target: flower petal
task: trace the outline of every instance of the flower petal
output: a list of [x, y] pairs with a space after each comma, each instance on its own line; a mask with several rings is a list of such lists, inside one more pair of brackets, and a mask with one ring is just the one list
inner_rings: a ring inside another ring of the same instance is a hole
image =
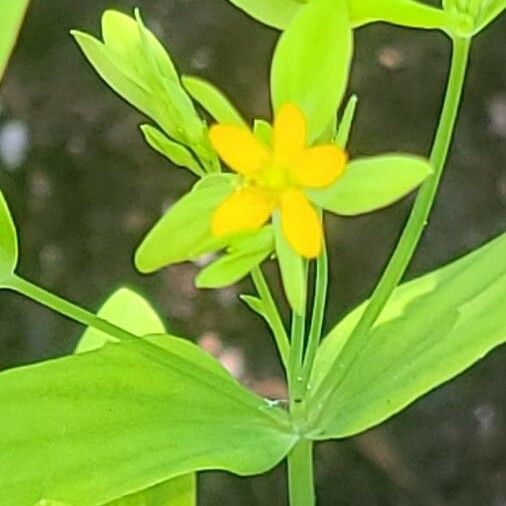
[[336, 146], [330, 145], [323, 145], [304, 150], [290, 168], [292, 176], [301, 187], [318, 188], [328, 186], [333, 183], [343, 174], [347, 160], [346, 153]]
[[281, 107], [275, 118], [273, 132], [274, 160], [276, 164], [285, 165], [290, 164], [295, 157], [297, 157], [304, 148], [306, 143], [306, 120], [301, 110], [294, 104], [287, 103]]
[[268, 221], [275, 204], [275, 200], [269, 192], [256, 186], [248, 186], [237, 190], [224, 200], [214, 213], [212, 220], [212, 234], [218, 237], [236, 233], [255, 230], [259, 228]]
[[259, 140], [258, 141], [251, 131], [246, 128], [235, 125], [223, 124], [219, 124], [211, 126], [209, 134], [212, 145], [225, 163], [233, 170], [245, 176], [252, 176], [256, 173], [266, 164], [269, 159], [269, 153]]
[[302, 256], [309, 259], [317, 257], [320, 253], [322, 248], [322, 234], [323, 236], [321, 221], [316, 211], [304, 195], [303, 193], [297, 190], [289, 190], [282, 193], [280, 197], [281, 223], [283, 233], [287, 240], [294, 250]]

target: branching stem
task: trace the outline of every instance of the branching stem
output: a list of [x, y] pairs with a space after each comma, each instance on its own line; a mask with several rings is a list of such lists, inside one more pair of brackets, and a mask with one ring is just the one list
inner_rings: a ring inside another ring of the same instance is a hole
[[370, 331], [408, 267], [425, 228], [437, 191], [451, 143], [457, 117], [465, 79], [471, 39], [455, 38], [453, 42], [452, 60], [446, 93], [438, 127], [435, 137], [430, 159], [435, 173], [424, 183], [419, 191], [409, 218], [398, 243], [383, 274], [372, 295], [366, 309], [340, 354], [335, 359], [331, 369], [334, 373], [323, 381], [314, 397], [321, 406], [325, 407], [327, 398], [337, 389], [368, 340]]

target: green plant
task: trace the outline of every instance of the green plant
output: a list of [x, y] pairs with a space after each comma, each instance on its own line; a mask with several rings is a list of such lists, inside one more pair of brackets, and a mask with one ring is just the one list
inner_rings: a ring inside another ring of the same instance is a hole
[[[505, 9], [504, 0], [447, 0], [440, 9], [409, 0], [231, 0], [263, 23], [283, 29], [272, 60], [271, 89], [274, 121], [254, 120], [252, 130], [225, 96], [211, 84], [195, 76], [180, 76], [165, 49], [144, 25], [138, 10], [133, 18], [111, 10], [103, 13], [102, 41], [79, 31], [72, 32], [83, 53], [106, 83], [153, 122], [140, 127], [149, 146], [198, 177], [191, 190], [172, 206], [147, 234], [134, 255], [137, 268], [144, 274], [212, 252], [221, 255], [198, 274], [196, 286], [210, 288], [230, 285], [250, 274], [258, 294], [241, 296], [245, 303], [265, 320], [272, 332], [289, 385], [289, 405], [261, 398], [243, 387], [211, 357], [188, 341], [170, 336], [151, 306], [136, 293], [124, 288], [114, 293], [96, 315], [26, 280], [18, 272], [18, 235], [5, 199], [0, 195], [0, 287], [22, 294], [86, 326], [74, 355], [8, 371], [0, 374], [2, 450], [0, 460], [0, 503], [10, 506], [188, 505], [195, 503], [195, 472], [216, 468], [242, 475], [261, 474], [287, 457], [290, 505], [314, 505], [313, 443], [354, 436], [398, 413], [416, 399], [463, 371], [505, 340], [506, 239], [503, 235], [453, 263], [398, 287], [427, 222], [450, 147], [473, 37]], [[347, 159], [346, 146], [358, 99], [351, 97], [342, 109], [353, 55], [354, 28], [379, 20], [421, 29], [440, 29], [450, 37], [453, 49], [447, 90], [429, 161], [409, 154], [390, 153], [354, 160]], [[323, 338], [323, 316], [327, 301], [328, 264], [323, 221], [325, 211], [347, 216], [370, 212], [392, 203], [420, 187], [408, 222], [372, 295]], [[261, 266], [267, 260], [277, 263], [291, 315], [290, 330], [285, 326]], [[5, 20], [6, 47], [11, 48], [20, 17]], [[210, 127], [193, 104], [198, 103], [218, 124]], [[6, 62], [8, 53], [0, 38], [0, 59]], [[220, 158], [233, 170], [224, 172]]]

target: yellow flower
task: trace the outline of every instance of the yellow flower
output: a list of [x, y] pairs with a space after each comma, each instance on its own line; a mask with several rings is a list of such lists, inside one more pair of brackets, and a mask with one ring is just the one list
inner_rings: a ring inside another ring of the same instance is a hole
[[343, 174], [347, 159], [345, 152], [332, 144], [307, 147], [306, 120], [300, 109], [295, 104], [285, 104], [275, 118], [272, 135], [272, 147], [267, 147], [258, 140], [251, 131], [244, 127], [226, 124], [213, 125], [210, 130], [210, 140], [224, 162], [242, 177], [240, 186], [221, 203], [214, 213], [211, 226], [213, 234], [217, 237], [259, 229], [268, 221], [274, 212], [279, 211], [282, 234], [295, 251], [305, 258], [315, 258], [321, 253], [323, 237], [321, 221], [316, 210], [304, 194], [302, 190], [327, 187]]

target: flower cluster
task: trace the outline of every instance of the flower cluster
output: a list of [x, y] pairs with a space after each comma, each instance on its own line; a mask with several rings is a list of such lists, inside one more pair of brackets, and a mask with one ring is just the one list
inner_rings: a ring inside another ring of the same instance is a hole
[[256, 230], [265, 224], [274, 212], [279, 212], [282, 231], [290, 246], [299, 254], [308, 259], [318, 257], [322, 248], [322, 228], [320, 216], [302, 190], [328, 187], [343, 175], [346, 163], [346, 153], [334, 144], [329, 144], [307, 147], [307, 125], [302, 111], [295, 104], [284, 104], [275, 118], [270, 146], [265, 145], [249, 130], [240, 126], [220, 124], [213, 126], [210, 131], [211, 142], [222, 159], [233, 170], [241, 176], [238, 188], [221, 203], [214, 213], [211, 226], [213, 234], [219, 237]]
[[[271, 94], [274, 116], [273, 125], [256, 119], [252, 130], [223, 93], [211, 84], [195, 76], [180, 76], [170, 57], [156, 38], [144, 25], [138, 10], [134, 19], [114, 11], [107, 11], [102, 18], [103, 42], [81, 32], [73, 32], [82, 50], [105, 81], [127, 100], [147, 115], [154, 124], [142, 125], [141, 129], [149, 145], [176, 164], [192, 171], [199, 179], [192, 189], [172, 206], [148, 233], [136, 251], [135, 264], [141, 272], [149, 273], [171, 264], [195, 260], [210, 253], [220, 254], [198, 274], [196, 282], [199, 287], [219, 287], [235, 283], [273, 255], [278, 261], [286, 294], [291, 305], [301, 311], [304, 305], [304, 261], [318, 258], [324, 246], [323, 210], [347, 217], [373, 211], [391, 204], [416, 188], [433, 171], [428, 162], [420, 157], [395, 153], [348, 160], [345, 148], [356, 101], [352, 98], [337, 122], [337, 117], [347, 86], [353, 49], [353, 29], [362, 14], [360, 9], [348, 9], [345, 1], [315, 0], [300, 8], [287, 29], [281, 36], [273, 56], [271, 72]], [[435, 24], [442, 12], [412, 3], [413, 16], [428, 16]], [[199, 114], [195, 101], [216, 121], [209, 127]], [[232, 172], [223, 172], [219, 158]], [[316, 36], [319, 44], [309, 44]]]

